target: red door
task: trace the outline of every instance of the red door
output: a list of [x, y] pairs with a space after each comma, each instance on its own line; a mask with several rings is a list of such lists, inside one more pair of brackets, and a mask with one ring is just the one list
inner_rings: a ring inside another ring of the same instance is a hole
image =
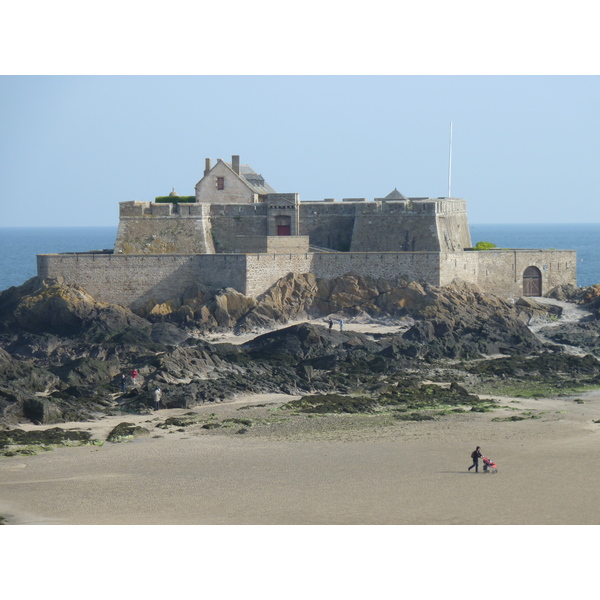
[[278, 236], [290, 236], [291, 234], [291, 226], [289, 225], [278, 225]]

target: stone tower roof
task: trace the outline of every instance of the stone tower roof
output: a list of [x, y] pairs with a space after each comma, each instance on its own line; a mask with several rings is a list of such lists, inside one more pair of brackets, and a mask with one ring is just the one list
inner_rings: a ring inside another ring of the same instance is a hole
[[397, 188], [393, 188], [395, 189], [387, 195], [384, 199], [387, 200], [408, 200], [404, 195], [397, 190]]
[[178, 197], [178, 195], [174, 189], [175, 188], [172, 188], [172, 192], [168, 195], [171, 197]]

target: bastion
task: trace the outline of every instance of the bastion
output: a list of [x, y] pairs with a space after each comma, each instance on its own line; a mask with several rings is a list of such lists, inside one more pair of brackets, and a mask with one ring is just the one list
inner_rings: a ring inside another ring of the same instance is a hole
[[160, 303], [179, 296], [189, 287], [198, 283], [217, 288], [231, 288], [256, 298], [287, 273], [312, 273], [319, 278], [333, 278], [351, 272], [376, 278], [406, 278], [443, 287], [456, 279], [478, 284], [484, 291], [505, 297], [540, 296], [557, 285], [576, 284], [576, 251], [513, 249], [473, 250], [464, 198], [406, 197], [397, 190], [372, 200], [352, 198], [301, 201], [298, 193], [276, 193], [257, 172], [233, 155], [231, 162], [206, 160], [204, 174], [195, 187], [195, 196], [180, 197], [174, 192], [153, 202], [121, 201], [115, 249], [80, 253], [46, 254], [37, 256], [38, 277], [80, 285], [97, 300], [134, 308], [153, 302]]

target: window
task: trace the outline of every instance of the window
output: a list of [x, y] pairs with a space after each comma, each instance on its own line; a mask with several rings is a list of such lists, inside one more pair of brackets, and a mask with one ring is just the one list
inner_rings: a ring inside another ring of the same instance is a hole
[[217, 190], [224, 190], [224, 177], [217, 177]]

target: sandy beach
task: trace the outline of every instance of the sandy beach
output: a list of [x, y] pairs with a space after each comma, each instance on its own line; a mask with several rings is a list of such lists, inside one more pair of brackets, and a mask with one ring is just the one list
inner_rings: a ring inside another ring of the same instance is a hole
[[[150, 415], [113, 416], [95, 422], [66, 424], [62, 426], [91, 430], [96, 439], [103, 439], [116, 424], [125, 421], [150, 428], [150, 435], [115, 444], [60, 448], [34, 456], [0, 457], [0, 513], [12, 524], [194, 524], [219, 525], [368, 524], [373, 525], [600, 524], [600, 496], [595, 466], [600, 458], [600, 423], [600, 392], [590, 392], [577, 398], [528, 400], [499, 398], [506, 408], [488, 413], [462, 413], [422, 422], [391, 422], [378, 415], [340, 415], [288, 418], [276, 408], [292, 397], [277, 395], [242, 396], [232, 402], [197, 406], [192, 412], [218, 419], [251, 419], [257, 424], [240, 436], [235, 429], [207, 430], [194, 425], [183, 430], [157, 428], [166, 418], [190, 412], [182, 409], [162, 410]], [[476, 444], [499, 465], [497, 475], [468, 472], [469, 456]], [[536, 417], [514, 422], [492, 420], [524, 411]]]

